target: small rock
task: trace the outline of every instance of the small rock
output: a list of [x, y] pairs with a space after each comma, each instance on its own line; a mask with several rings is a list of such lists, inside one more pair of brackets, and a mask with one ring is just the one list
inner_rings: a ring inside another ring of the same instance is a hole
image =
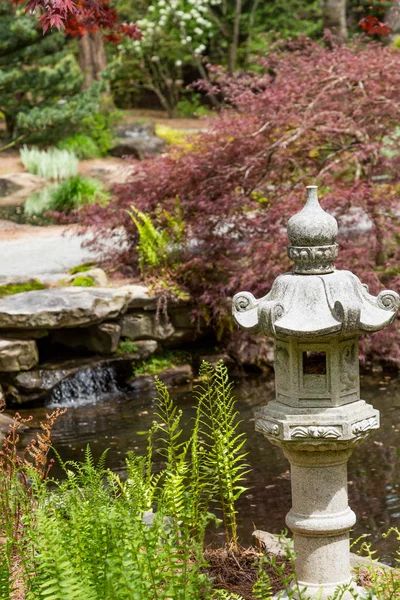
[[[191, 365], [181, 365], [169, 368], [157, 373], [157, 377], [166, 385], [172, 387], [176, 387], [185, 385], [189, 383], [193, 380], [193, 371]], [[143, 389], [155, 388], [154, 375], [149, 375], [141, 374], [136, 376], [130, 383], [130, 388], [134, 390]]]
[[108, 279], [106, 274], [104, 270], [100, 268], [94, 268], [86, 271], [77, 273], [66, 278], [66, 283], [73, 283], [75, 279], [82, 276], [91, 278], [96, 286], [102, 287], [106, 287], [108, 284]]
[[36, 342], [32, 340], [8, 340], [2, 339], [0, 342], [0, 372], [16, 372], [28, 370], [34, 367], [38, 362], [38, 354]]

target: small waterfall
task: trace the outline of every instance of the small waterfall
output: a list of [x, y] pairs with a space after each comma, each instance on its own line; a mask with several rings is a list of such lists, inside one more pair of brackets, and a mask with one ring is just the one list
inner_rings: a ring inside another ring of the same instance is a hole
[[49, 408], [62, 407], [73, 407], [91, 404], [95, 404], [103, 399], [105, 395], [116, 395], [121, 393], [122, 391], [118, 384], [115, 369], [111, 367], [96, 367], [83, 370], [63, 380], [49, 395], [46, 404]]

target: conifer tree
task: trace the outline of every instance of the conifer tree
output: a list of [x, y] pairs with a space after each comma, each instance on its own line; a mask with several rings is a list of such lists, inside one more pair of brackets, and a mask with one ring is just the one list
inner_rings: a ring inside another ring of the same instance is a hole
[[62, 129], [71, 132], [71, 128], [78, 127], [82, 119], [97, 111], [100, 99], [100, 84], [96, 83], [86, 93], [81, 93], [82, 77], [79, 66], [72, 52], [71, 43], [62, 32], [52, 31], [43, 32], [38, 26], [38, 17], [25, 13], [24, 7], [16, 6], [9, 0], [4, 0], [0, 5], [0, 110], [4, 115], [8, 140], [13, 143], [45, 136], [49, 141], [59, 136]]

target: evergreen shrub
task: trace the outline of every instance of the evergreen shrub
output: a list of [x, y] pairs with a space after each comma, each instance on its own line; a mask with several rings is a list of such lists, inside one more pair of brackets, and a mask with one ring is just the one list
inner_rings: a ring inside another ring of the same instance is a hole
[[72, 153], [79, 159], [86, 159], [97, 158], [103, 155], [101, 152], [95, 141], [87, 135], [80, 134], [76, 134], [61, 141], [57, 144], [58, 148]]

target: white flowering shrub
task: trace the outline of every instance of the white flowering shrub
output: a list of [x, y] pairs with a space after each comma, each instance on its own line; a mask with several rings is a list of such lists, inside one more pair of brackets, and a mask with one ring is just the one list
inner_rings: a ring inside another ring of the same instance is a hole
[[136, 21], [142, 32], [142, 39], [138, 41], [127, 39], [119, 47], [121, 65], [128, 60], [135, 64], [137, 68], [133, 78], [134, 84], [152, 90], [158, 97], [161, 103], [171, 115], [182, 94], [183, 80], [182, 71], [185, 65], [196, 65], [200, 77], [204, 77], [206, 73], [203, 65], [203, 58], [207, 51], [211, 40], [217, 35], [218, 29], [212, 18], [210, 8], [221, 4], [223, 0], [154, 0], [149, 6], [146, 15]]

